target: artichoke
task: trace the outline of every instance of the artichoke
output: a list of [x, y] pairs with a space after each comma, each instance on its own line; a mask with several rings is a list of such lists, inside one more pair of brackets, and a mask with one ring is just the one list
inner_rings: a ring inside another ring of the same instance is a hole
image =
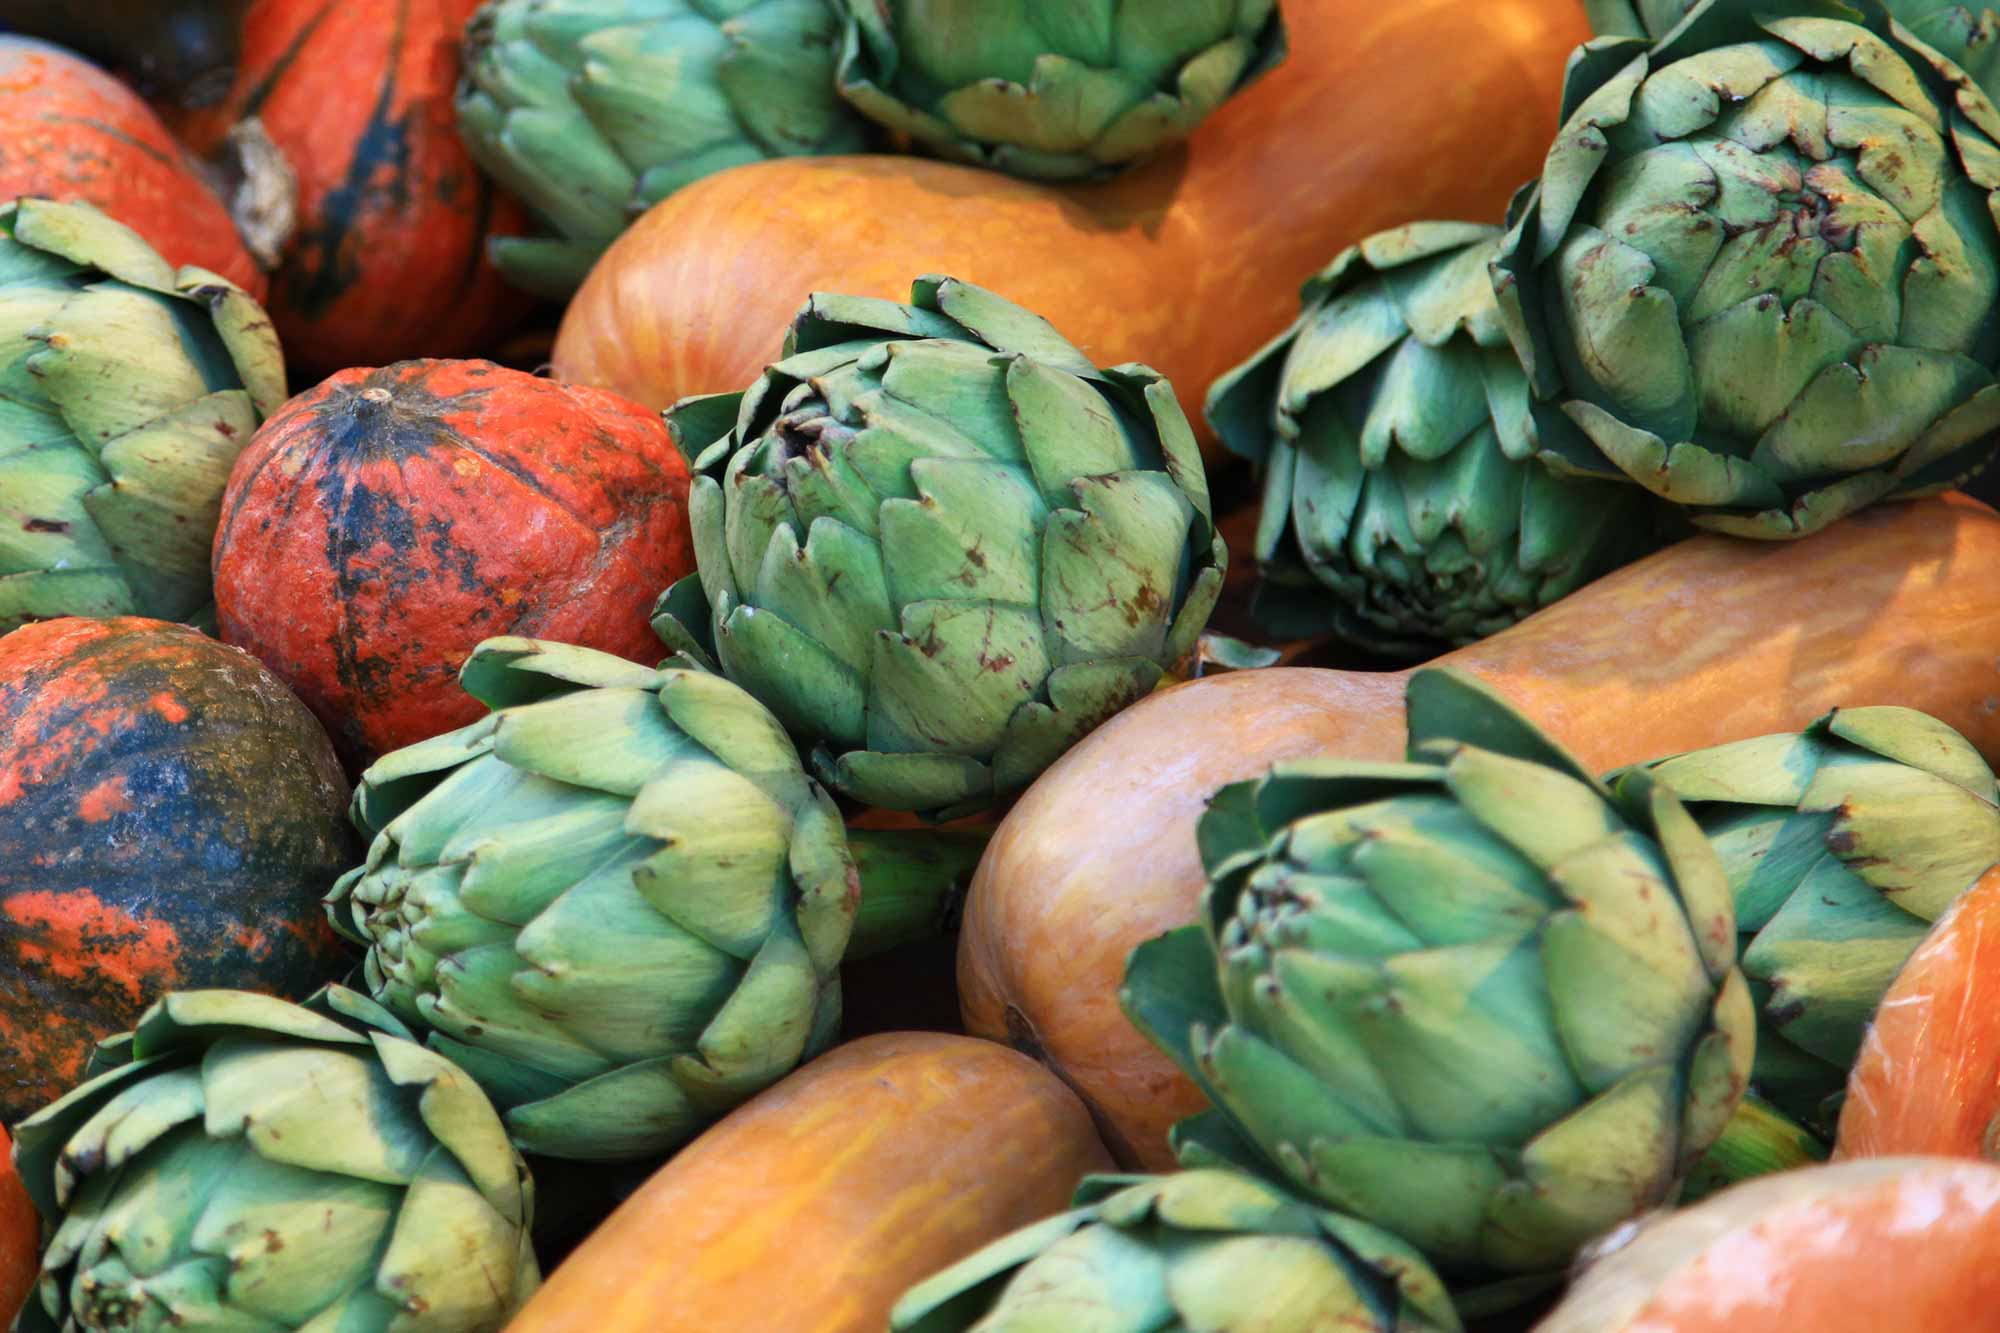
[[1988, 3], [1947, 3], [1942, 0], [1881, 0], [1885, 8], [1920, 40], [1940, 52], [1971, 74], [1990, 99], [2000, 97], [2000, 14]]
[[822, 782], [866, 804], [951, 816], [984, 809], [1023, 787], [1079, 738], [1153, 688], [1193, 647], [1220, 592], [1227, 551], [1215, 530], [1200, 452], [1170, 384], [1144, 365], [1099, 370], [1041, 319], [971, 284], [931, 276], [916, 282], [912, 305], [818, 293], [799, 313], [779, 359], [748, 392], [684, 400], [668, 410], [669, 425], [698, 470], [690, 499], [698, 572], [663, 595], [653, 623], [670, 647], [714, 664], [760, 699], [806, 747]]
[[1543, 440], [1552, 458], [1585, 475], [1624, 476], [1685, 509], [1700, 526], [1768, 540], [1802, 536], [1879, 499], [1935, 493], [1965, 478], [1988, 460], [2000, 420], [2000, 245], [1992, 192], [2000, 182], [2000, 114], [1962, 70], [1902, 36], [1878, 6], [1852, 10], [1831, 0], [1706, 0], [1658, 46], [1601, 38], [1573, 57], [1561, 129], [1538, 186], [1520, 200], [1494, 274], [1506, 323], [1546, 414], [1565, 414], [1581, 431], [1574, 451], [1557, 435]]
[[867, 126], [834, 91], [834, 63], [839, 21], [824, 0], [489, 0], [468, 25], [457, 105], [460, 132], [475, 160], [557, 235], [488, 238], [491, 261], [515, 284], [547, 298], [566, 300], [598, 256], [640, 212], [686, 184], [734, 165], [780, 156], [853, 152], [867, 147]]
[[863, 114], [951, 159], [1036, 179], [1068, 180], [1107, 175], [1191, 133], [1220, 103], [1284, 59], [1285, 35], [1276, 0], [1092, 0], [1057, 5], [1028, 0], [830, 0], [845, 22], [837, 74], [840, 92]]
[[1212, 386], [1206, 411], [1225, 445], [1265, 466], [1263, 508], [1254, 546], [1262, 575], [1253, 611], [1269, 631], [1288, 640], [1332, 633], [1380, 653], [1418, 658], [1492, 634], [1654, 546], [1656, 502], [1632, 486], [1562, 477], [1540, 463], [1527, 383], [1502, 329], [1487, 270], [1502, 232], [1496, 227], [1424, 222], [1375, 235], [1342, 253], [1303, 289], [1304, 311], [1290, 329]]
[[1203, 1086], [1217, 1110], [1176, 1127], [1182, 1161], [1260, 1163], [1321, 1202], [1397, 1233], [1458, 1278], [1547, 1273], [1563, 1266], [1587, 1239], [1665, 1200], [1726, 1127], [1746, 1086], [1756, 1029], [1751, 994], [1738, 968], [1727, 881], [1715, 853], [1676, 797], [1641, 771], [1608, 788], [1474, 679], [1449, 668], [1417, 671], [1408, 684], [1409, 761], [1398, 765], [1321, 759], [1281, 763], [1262, 779], [1223, 789], [1197, 828], [1210, 879], [1199, 921], [1134, 950], [1123, 995], [1128, 1015]]
[[1871, 1016], [1902, 965], [1946, 907], [2000, 857], [2000, 788], [1981, 754], [1955, 730], [1923, 713], [1893, 706], [1836, 710], [1798, 734], [1772, 734], [1648, 764], [1651, 777], [1676, 793], [1708, 835], [1728, 875], [1740, 937], [1741, 964], [1761, 1008], [1753, 1080], [1765, 1097], [1792, 1115], [1827, 1127]]
[[1594, 30], [1600, 35], [1657, 40], [1679, 23], [1701, 0], [1583, 0], [1584, 8]]
[[[856, 860], [835, 805], [804, 773], [791, 742], [768, 712], [729, 681], [697, 669], [647, 667], [575, 646], [499, 637], [480, 644], [461, 671], [467, 690], [494, 710], [477, 723], [387, 755], [364, 773], [354, 796], [353, 819], [373, 840], [364, 864], [340, 878], [326, 901], [336, 927], [369, 947], [363, 971], [372, 996], [429, 1034], [428, 1045], [465, 1068], [499, 1104], [515, 1143], [533, 1154], [604, 1161], [649, 1157], [671, 1149], [835, 1040], [840, 1016], [839, 970], [864, 896]], [[941, 924], [945, 892], [976, 860], [977, 843], [931, 837], [899, 860], [896, 835], [874, 835], [863, 939], [878, 946], [907, 939], [913, 923]]]
[[231, 465], [256, 428], [287, 397], [282, 355], [268, 318], [253, 298], [216, 273], [167, 264], [137, 233], [86, 204], [28, 198], [0, 205], [0, 634], [39, 618], [136, 614], [166, 620], [194, 619], [211, 609], [210, 550]]
[[357, 993], [331, 986], [301, 1006], [244, 991], [208, 990], [171, 993], [146, 1011], [134, 1032], [101, 1045], [90, 1080], [21, 1124], [15, 1134], [15, 1161], [30, 1196], [52, 1229], [37, 1289], [15, 1326], [19, 1331], [218, 1329], [348, 1333], [498, 1330], [535, 1289], [540, 1276], [529, 1239], [534, 1189], [493, 1108], [462, 1070], [416, 1044], [393, 1017]]
[[890, 1313], [891, 1333], [1036, 1333], [1041, 1330], [1089, 1330], [1094, 1333], [1173, 1329], [1258, 1330], [1262, 1333], [1316, 1333], [1337, 1328], [1355, 1333], [1455, 1333], [1462, 1327], [1441, 1282], [1413, 1248], [1376, 1227], [1311, 1206], [1252, 1176], [1210, 1168], [1161, 1177], [1089, 1177], [1078, 1187], [1074, 1210], [1019, 1230], [911, 1289]]

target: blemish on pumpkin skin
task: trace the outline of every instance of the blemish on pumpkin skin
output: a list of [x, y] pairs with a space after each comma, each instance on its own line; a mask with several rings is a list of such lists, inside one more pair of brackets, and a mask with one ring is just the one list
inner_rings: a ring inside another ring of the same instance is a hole
[[129, 812], [134, 807], [122, 775], [115, 775], [94, 785], [79, 799], [77, 808], [79, 816], [88, 823], [100, 823], [118, 814]]
[[190, 712], [182, 702], [169, 692], [161, 691], [153, 694], [149, 700], [150, 706], [163, 718], [170, 723], [177, 724], [186, 722], [190, 716]]

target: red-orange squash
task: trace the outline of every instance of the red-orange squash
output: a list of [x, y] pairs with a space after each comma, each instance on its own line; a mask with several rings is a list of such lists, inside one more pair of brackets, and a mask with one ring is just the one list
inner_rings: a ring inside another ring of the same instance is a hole
[[783, 330], [811, 290], [904, 299], [914, 276], [941, 272], [983, 285], [1040, 314], [1102, 366], [1141, 360], [1169, 376], [1195, 419], [1209, 381], [1253, 351], [1296, 316], [1298, 283], [1364, 234], [1421, 217], [1498, 220], [1512, 191], [1536, 173], [1554, 130], [1564, 58], [1589, 33], [1577, 0], [1286, 0], [1291, 53], [1276, 70], [1230, 101], [1180, 150], [1101, 186], [1045, 186], [937, 161], [888, 156], [785, 159], [733, 168], [675, 193], [631, 226], [600, 260], [568, 308], [553, 354], [555, 373], [661, 407], [684, 395], [744, 388], [775, 353]]
[[[1595, 769], [1801, 726], [1835, 706], [1901, 703], [1936, 715], [2000, 757], [2000, 603], [1983, 571], [2000, 563], [2000, 514], [1960, 495], [1874, 509], [1805, 541], [1779, 545], [1696, 537], [1610, 575], [1497, 636], [1439, 659], [1471, 671], [1499, 689]], [[1004, 819], [971, 885], [959, 952], [959, 987], [967, 1030], [1039, 1054], [1091, 1104], [1107, 1142], [1123, 1162], [1167, 1166], [1166, 1130], [1203, 1103], [1196, 1089], [1124, 1019], [1116, 998], [1128, 954], [1139, 942], [1192, 920], [1204, 880], [1193, 829], [1212, 792], [1287, 758], [1326, 751], [1364, 760], [1402, 757], [1404, 674], [1276, 668], [1197, 680], [1151, 696], [1107, 723], [1050, 768]]]
[[245, 210], [246, 229], [277, 247], [268, 305], [299, 384], [348, 365], [377, 365], [414, 356], [461, 356], [484, 352], [532, 303], [506, 286], [483, 256], [487, 234], [522, 230], [526, 216], [478, 172], [457, 134], [453, 100], [461, 33], [480, 0], [256, 0], [245, 19], [241, 60], [230, 92], [216, 106], [195, 112], [169, 112], [170, 124], [201, 156], [235, 158], [224, 150], [233, 127], [254, 119], [296, 178], [296, 221], [287, 231]]
[[170, 264], [199, 266], [220, 274], [262, 299], [266, 278], [242, 243], [228, 215], [178, 143], [145, 102], [110, 74], [56, 46], [24, 38], [0, 35], [0, 201], [28, 194], [87, 201], [139, 232]]
[[867, 1037], [834, 1049], [731, 1113], [664, 1166], [563, 1263], [509, 1327], [509, 1333], [882, 1333], [890, 1307], [909, 1286], [1020, 1226], [1064, 1210], [1080, 1177], [1111, 1165], [1080, 1102], [1039, 1064], [995, 1044], [943, 1033], [897, 1033]]
[[262, 659], [320, 717], [349, 767], [480, 718], [486, 709], [457, 686], [458, 668], [480, 640], [505, 633], [552, 639], [652, 662], [665, 654], [648, 621], [656, 594], [694, 567], [687, 513], [689, 470], [659, 416], [601, 390], [560, 384], [483, 361], [417, 360], [373, 370], [347, 369], [293, 399], [259, 429], [233, 467], [213, 550], [217, 619], [222, 638]]
[[302, 998], [353, 964], [326, 924], [320, 898], [362, 851], [346, 818], [347, 788], [331, 748], [314, 719], [254, 658], [183, 625], [141, 618], [63, 619], [28, 624], [0, 638], [0, 1054], [0, 1122], [13, 1123], [71, 1088], [98, 1040], [124, 1030], [166, 990], [225, 986]]
[[1812, 1167], [1755, 1180], [1715, 1195], [1692, 1209], [1657, 1216], [1588, 1266], [1560, 1306], [1536, 1327], [1537, 1333], [1968, 1333], [2000, 1327], [2000, 1165], [1930, 1158], [1903, 1157]]
[[1920, 1154], [2000, 1160], [2000, 866], [1988, 872], [1947, 910], [1903, 967], [1878, 1008], [1850, 1077], [1839, 1123], [1835, 1158]]
[[12, 1163], [11, 1142], [4, 1128], [0, 1128], [0, 1326], [9, 1326], [31, 1293], [36, 1275], [40, 1228], [39, 1219]]

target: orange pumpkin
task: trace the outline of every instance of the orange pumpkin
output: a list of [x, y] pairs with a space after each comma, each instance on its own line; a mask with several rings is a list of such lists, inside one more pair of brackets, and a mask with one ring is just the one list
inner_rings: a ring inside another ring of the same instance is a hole
[[13, 1166], [10, 1140], [4, 1128], [0, 1128], [0, 1327], [10, 1327], [13, 1319], [31, 1294], [36, 1276], [41, 1222]]
[[1080, 1177], [1111, 1165], [1080, 1102], [1040, 1065], [995, 1044], [945, 1034], [897, 1033], [864, 1038], [833, 1050], [731, 1113], [665, 1165], [568, 1258], [509, 1326], [509, 1333], [658, 1333], [662, 1330], [756, 1329], [756, 1333], [881, 1333], [891, 1306], [909, 1286], [1010, 1231], [1064, 1209]]
[[1990, 870], [1942, 916], [1904, 966], [1878, 1008], [1850, 1077], [1839, 1124], [1835, 1158], [1920, 1154], [2000, 1160], [2000, 867]]
[[1195, 418], [1208, 383], [1286, 325], [1296, 315], [1298, 283], [1354, 239], [1415, 217], [1498, 219], [1512, 190], [1535, 174], [1554, 130], [1564, 56], [1589, 33], [1577, 0], [1286, 0], [1291, 52], [1284, 64], [1229, 102], [1180, 150], [1101, 186], [1038, 185], [959, 165], [889, 156], [784, 159], [734, 168], [674, 193], [627, 230], [598, 263], [568, 308], [552, 357], [559, 377], [600, 385], [657, 408], [685, 395], [745, 387], [775, 352], [783, 329], [811, 290], [904, 299], [914, 276], [941, 272], [983, 285], [1044, 316], [1102, 366], [1142, 360], [1171, 378]]
[[296, 224], [265, 237], [263, 221], [245, 215], [245, 230], [277, 248], [268, 306], [300, 384], [345, 366], [381, 364], [417, 356], [452, 357], [477, 353], [499, 338], [531, 303], [507, 287], [483, 256], [486, 234], [524, 230], [526, 216], [479, 173], [457, 135], [453, 100], [461, 32], [480, 0], [255, 0], [245, 20], [242, 55], [232, 88], [216, 107], [169, 115], [172, 125], [198, 154], [221, 157], [233, 128], [254, 118], [296, 178]]
[[28, 194], [86, 201], [139, 232], [170, 264], [199, 266], [221, 274], [262, 300], [266, 278], [242, 243], [228, 215], [178, 143], [145, 102], [110, 74], [56, 46], [24, 38], [0, 37], [0, 201]]
[[1689, 1210], [1657, 1217], [1607, 1243], [1618, 1245], [1590, 1264], [1560, 1306], [1536, 1326], [1537, 1333], [1742, 1333], [1784, 1330], [1818, 1333], [1975, 1333], [2000, 1320], [2000, 1165], [1925, 1158], [1895, 1158], [1808, 1168], [1755, 1180], [1720, 1193]]
[[[1836, 705], [1896, 703], [1936, 714], [1992, 755], [2000, 755], [2000, 607], [1983, 572], [2000, 564], [2000, 514], [1960, 495], [1874, 509], [1803, 542], [1775, 545], [1699, 536], [1610, 575], [1499, 635], [1442, 657], [1493, 684], [1593, 767], [1603, 769], [1744, 737], [1798, 728]], [[1402, 757], [1404, 674], [1276, 668], [1199, 680], [1153, 695], [1100, 728], [1046, 772], [1004, 819], [971, 885], [959, 952], [959, 987], [967, 1030], [1039, 1054], [1091, 1104], [1107, 1142], [1122, 1161], [1160, 1168], [1171, 1162], [1164, 1136], [1174, 1121], [1204, 1105], [1199, 1092], [1125, 1020], [1116, 997], [1128, 954], [1139, 942], [1193, 919], [1204, 879], [1192, 829], [1217, 788], [1259, 774], [1277, 760], [1320, 752], [1383, 761]]]

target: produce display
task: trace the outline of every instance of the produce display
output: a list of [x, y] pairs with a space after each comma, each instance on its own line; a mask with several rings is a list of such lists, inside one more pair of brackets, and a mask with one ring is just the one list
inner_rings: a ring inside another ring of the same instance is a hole
[[2000, 6], [1940, 0], [22, 0], [0, 6], [0, 1045], [0, 1319], [19, 1333], [295, 1329], [305, 1333], [1222, 1333], [1934, 1333], [1993, 1325], [2000, 1292], [2000, 470]]
[[27, 198], [0, 205], [0, 448], [0, 519], [12, 530], [0, 548], [0, 634], [32, 621], [68, 615], [192, 617], [211, 611], [209, 551], [231, 466], [256, 428], [286, 397], [284, 360], [265, 313], [245, 292], [214, 272], [167, 263], [137, 232], [84, 203]]

